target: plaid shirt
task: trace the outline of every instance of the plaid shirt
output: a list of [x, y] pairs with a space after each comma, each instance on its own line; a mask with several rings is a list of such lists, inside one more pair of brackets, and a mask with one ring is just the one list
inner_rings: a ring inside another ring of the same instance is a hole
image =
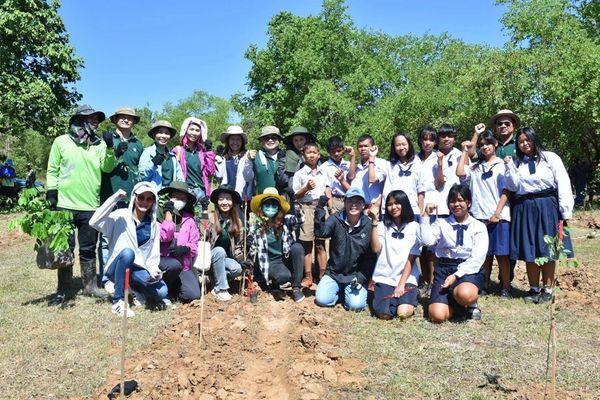
[[[248, 253], [249, 259], [253, 259], [257, 260], [260, 271], [265, 282], [268, 283], [269, 262], [268, 251], [268, 242], [266, 232], [261, 232], [263, 226], [263, 222], [259, 217], [255, 216], [248, 236], [249, 248]], [[288, 257], [291, 246], [297, 239], [295, 233], [297, 229], [304, 221], [304, 213], [300, 207], [294, 207], [294, 214], [289, 214], [285, 215], [282, 233], [283, 253], [284, 257]]]

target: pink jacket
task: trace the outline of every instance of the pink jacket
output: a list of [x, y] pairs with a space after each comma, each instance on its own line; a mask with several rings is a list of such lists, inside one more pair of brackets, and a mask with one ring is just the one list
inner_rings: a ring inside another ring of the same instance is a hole
[[169, 247], [173, 239], [176, 238], [177, 245], [182, 246], [187, 246], [190, 248], [190, 252], [184, 256], [176, 257], [181, 263], [184, 271], [190, 270], [192, 266], [192, 262], [198, 251], [198, 243], [200, 239], [200, 235], [195, 221], [191, 213], [184, 211], [182, 220], [179, 232], [176, 232], [176, 225], [174, 221], [163, 221], [160, 225], [160, 255], [164, 257], [169, 256]]
[[185, 179], [187, 179], [187, 167], [185, 157], [185, 147], [188, 141], [186, 134], [189, 125], [193, 123], [199, 125], [201, 128], [201, 134], [196, 143], [199, 157], [202, 169], [201, 174], [207, 196], [210, 196], [211, 192], [211, 187], [209, 177], [215, 175], [215, 156], [214, 152], [204, 150], [204, 143], [208, 136], [208, 131], [206, 123], [202, 120], [192, 117], [188, 117], [183, 123], [180, 130], [181, 144], [175, 147], [173, 151], [176, 155], [180, 163], [183, 173]]

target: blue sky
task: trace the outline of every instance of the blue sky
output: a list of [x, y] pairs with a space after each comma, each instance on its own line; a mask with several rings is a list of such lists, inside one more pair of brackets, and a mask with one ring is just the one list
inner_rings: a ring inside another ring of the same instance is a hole
[[[206, 1], [178, 0], [167, 1], [151, 0], [63, 0], [59, 12], [63, 18], [73, 46], [85, 62], [85, 68], [81, 70], [81, 80], [75, 85], [83, 97], [82, 101], [110, 114], [119, 106], [125, 104], [140, 108], [148, 103], [152, 110], [160, 110], [166, 101], [175, 102], [189, 96], [195, 90], [202, 90], [228, 99], [235, 92], [246, 92], [246, 77], [251, 65], [244, 57], [245, 51], [252, 42], [263, 48], [267, 40], [266, 31], [268, 22], [273, 15], [285, 10], [302, 16], [319, 14], [321, 0], [240, 0]], [[504, 10], [503, 6], [496, 6], [493, 0], [348, 0], [347, 10], [357, 27], [363, 27], [393, 35], [435, 33], [446, 32], [469, 43], [481, 43], [501, 47], [507, 41], [499, 21]]]

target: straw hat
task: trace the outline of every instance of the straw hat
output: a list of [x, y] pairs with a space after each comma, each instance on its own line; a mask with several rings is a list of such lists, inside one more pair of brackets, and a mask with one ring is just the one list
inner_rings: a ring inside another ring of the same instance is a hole
[[279, 204], [284, 214], [287, 214], [290, 209], [290, 205], [283, 196], [279, 195], [277, 188], [270, 187], [265, 189], [263, 193], [258, 195], [254, 196], [251, 201], [251, 209], [256, 215], [261, 207], [262, 202], [268, 199], [274, 199], [279, 202]]
[[248, 143], [247, 142], [247, 135], [243, 130], [241, 126], [234, 125], [227, 127], [227, 130], [220, 135], [220, 140], [223, 144], [227, 144], [228, 138], [233, 135], [240, 135], [242, 138], [244, 144]]
[[496, 125], [497, 120], [501, 118], [502, 117], [506, 117], [510, 118], [513, 122], [514, 126], [515, 129], [519, 128], [520, 124], [520, 119], [515, 113], [510, 110], [506, 109], [501, 109], [503, 110], [498, 111], [490, 120], [491, 125], [495, 127]]

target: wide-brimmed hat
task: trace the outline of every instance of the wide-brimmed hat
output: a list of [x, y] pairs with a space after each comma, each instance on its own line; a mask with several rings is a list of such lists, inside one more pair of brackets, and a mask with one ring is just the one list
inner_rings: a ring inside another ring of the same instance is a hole
[[284, 138], [283, 137], [280, 132], [279, 128], [269, 125], [262, 128], [261, 129], [261, 133], [259, 137], [258, 138], [259, 140], [264, 137], [274, 135], [279, 136], [280, 140]]
[[176, 130], [169, 121], [165, 120], [158, 120], [153, 124], [151, 128], [148, 132], [148, 136], [154, 139], [155, 131], [157, 128], [162, 127], [167, 128], [169, 132], [169, 134], [171, 138], [175, 136], [177, 131]]
[[520, 125], [520, 119], [515, 113], [510, 110], [506, 109], [501, 109], [503, 110], [498, 111], [490, 120], [491, 125], [495, 127], [496, 125], [497, 120], [502, 117], [506, 117], [510, 118], [513, 122], [514, 124], [514, 128], [517, 129]]
[[178, 181], [172, 181], [169, 186], [161, 189], [158, 193], [160, 195], [165, 193], [170, 194], [174, 191], [177, 191], [185, 193], [188, 199], [188, 204], [194, 205], [196, 202], [196, 196], [190, 192], [188, 184], [184, 182]]
[[217, 205], [218, 198], [221, 193], [227, 193], [231, 195], [233, 200], [234, 204], [241, 204], [241, 196], [232, 186], [224, 184], [226, 185], [221, 185], [215, 190], [211, 193], [210, 200], [213, 204]]
[[247, 142], [247, 135], [243, 130], [241, 126], [234, 125], [227, 127], [227, 130], [220, 135], [220, 140], [223, 144], [227, 144], [228, 138], [233, 135], [240, 135], [242, 138], [244, 144], [248, 143]]
[[120, 106], [114, 113], [114, 114], [109, 117], [111, 122], [115, 123], [116, 125], [116, 117], [119, 115], [125, 115], [133, 117], [133, 119], [135, 124], [139, 123], [140, 119], [140, 117], [138, 116], [133, 108], [126, 106]]
[[290, 208], [289, 204], [284, 197], [279, 194], [276, 188], [270, 187], [265, 189], [263, 193], [258, 195], [254, 196], [251, 201], [251, 210], [257, 215], [261, 207], [262, 202], [268, 199], [274, 199], [279, 202], [281, 208], [284, 214], [287, 214]]
[[306, 128], [302, 126], [294, 127], [287, 136], [282, 139], [283, 143], [288, 147], [293, 147], [293, 137], [300, 135], [305, 136], [307, 143], [312, 143], [316, 142], [316, 137], [311, 133]]
[[72, 115], [69, 120], [69, 125], [72, 125], [74, 119], [80, 116], [89, 116], [94, 114], [98, 116], [99, 123], [106, 119], [104, 112], [94, 110], [89, 104], [84, 104], [77, 107], [74, 111]]

